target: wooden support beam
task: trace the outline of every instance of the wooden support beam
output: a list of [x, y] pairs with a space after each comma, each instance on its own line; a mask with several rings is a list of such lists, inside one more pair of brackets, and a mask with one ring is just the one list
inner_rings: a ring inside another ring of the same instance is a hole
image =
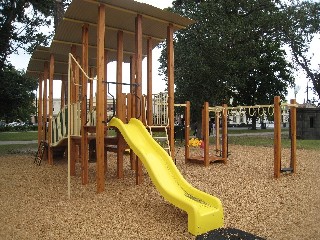
[[40, 145], [40, 143], [43, 139], [43, 104], [43, 98], [42, 93], [43, 89], [43, 74], [39, 74], [39, 84], [38, 101], [38, 148]]
[[[136, 60], [135, 56], [131, 56], [130, 59], [130, 84], [131, 102], [131, 113], [130, 118], [133, 117], [135, 117], [136, 109], [135, 111], [136, 101], [136, 96], [135, 98], [136, 91], [136, 87], [135, 87], [132, 85], [136, 83]], [[128, 121], [130, 120], [129, 118]]]
[[278, 178], [280, 177], [281, 165], [281, 113], [280, 102], [280, 98], [279, 96], [275, 96], [274, 99], [274, 178]]
[[203, 152], [204, 156], [204, 164], [206, 167], [209, 166], [210, 162], [209, 157], [209, 129], [208, 125], [209, 119], [209, 113], [208, 109], [209, 107], [209, 103], [207, 102], [205, 102], [202, 111], [202, 135], [204, 143], [203, 142], [204, 146]]
[[48, 107], [48, 87], [49, 69], [49, 63], [46, 61], [44, 64], [44, 76], [43, 93], [43, 135], [44, 133], [43, 139], [46, 140], [47, 140], [47, 125]]
[[104, 82], [105, 80], [104, 87], [105, 88], [104, 95], [104, 104], [105, 108], [104, 115], [104, 121], [107, 121], [108, 117], [108, 114], [106, 108], [107, 110], [108, 102], [108, 87], [107, 80], [108, 80], [107, 76], [108, 66], [107, 67], [108, 63], [108, 51], [106, 50], [104, 50]]
[[[139, 100], [140, 101], [135, 101], [135, 109], [136, 111], [134, 116], [140, 120], [142, 120], [141, 108], [142, 94], [142, 17], [141, 15], [137, 15], [135, 23], [135, 31], [136, 33], [135, 38], [135, 42], [136, 48], [135, 47], [136, 66], [136, 83], [137, 85], [135, 91], [136, 91], [136, 95]], [[140, 159], [136, 159], [136, 184], [138, 184], [142, 183], [143, 179], [142, 170], [142, 165]]]
[[141, 114], [142, 88], [142, 17], [141, 15], [137, 15], [136, 20], [136, 24], [135, 26], [136, 30], [135, 41], [136, 47], [135, 51], [136, 51], [135, 55], [136, 59], [136, 85], [137, 83], [136, 90], [136, 94], [139, 100], [139, 101], [136, 102], [136, 112], [135, 117], [141, 120]]
[[[82, 74], [82, 81], [81, 86], [82, 84], [81, 93], [81, 134], [82, 132], [81, 139], [81, 163], [82, 169], [81, 173], [82, 183], [84, 185], [88, 184], [88, 139], [87, 132], [85, 128], [85, 127], [87, 120], [87, 86], [88, 80], [84, 73]], [[82, 27], [82, 68], [85, 72], [87, 75], [88, 73], [88, 44], [89, 38], [88, 36], [89, 28], [88, 24], [84, 24]]]
[[[131, 107], [129, 117], [127, 121], [129, 122], [132, 117], [135, 117], [136, 109], [135, 111], [136, 102], [136, 98], [135, 96], [136, 92], [136, 88], [132, 85], [137, 82], [136, 81], [135, 79], [136, 77], [136, 60], [135, 56], [131, 56], [130, 59], [130, 94], [131, 92], [130, 98], [131, 105], [127, 107]], [[133, 151], [130, 151], [130, 156], [131, 168], [132, 170], [136, 170], [136, 160], [137, 160], [136, 156]]]
[[215, 112], [215, 136], [216, 134], [215, 139], [215, 149], [216, 153], [220, 151], [221, 151], [220, 144], [220, 112]]
[[[296, 108], [295, 106], [291, 106], [290, 109], [290, 126], [291, 148], [291, 153], [290, 168], [291, 168], [293, 173], [296, 173], [296, 147], [297, 149], [296, 142]], [[289, 104], [296, 105], [296, 101], [295, 99], [291, 99]]]
[[169, 24], [167, 28], [167, 58], [168, 90], [168, 106], [169, 128], [169, 141], [172, 159], [176, 158], [175, 157], [174, 132], [174, 56], [173, 35], [173, 25]]
[[[222, 158], [225, 165], [227, 163], [228, 151], [228, 146], [227, 129], [227, 104], [223, 104], [222, 119]], [[209, 122], [209, 119], [208, 120]]]
[[123, 121], [124, 121], [124, 115], [122, 111], [121, 112], [122, 107], [121, 103], [118, 101], [122, 96], [122, 85], [121, 85], [123, 81], [122, 76], [123, 56], [123, 33], [122, 31], [118, 31], [117, 38], [117, 61], [116, 78], [116, 82], [118, 83], [116, 86], [116, 100], [117, 98], [116, 107], [116, 113], [117, 117]]
[[[89, 112], [91, 113], [93, 109], [93, 97], [94, 99], [93, 94], [93, 82], [94, 81], [90, 80], [90, 88], [89, 93], [90, 91], [89, 104]], [[90, 78], [93, 78], [94, 76], [94, 69], [92, 66], [90, 69]]]
[[48, 161], [51, 166], [53, 163], [53, 154], [51, 146], [52, 142], [52, 129], [53, 111], [53, 86], [54, 68], [54, 55], [52, 54], [50, 54], [50, 58], [49, 75], [49, 115], [48, 134]]
[[66, 86], [67, 82], [64, 80], [65, 76], [63, 75], [61, 75], [61, 98], [60, 109], [62, 110], [65, 106], [66, 95], [66, 91], [67, 87]]
[[104, 103], [105, 101], [105, 85], [104, 81], [105, 75], [105, 55], [104, 51], [105, 33], [105, 7], [102, 3], [98, 8], [98, 15], [97, 38], [97, 97], [96, 101], [97, 113], [96, 134], [96, 138], [97, 168], [96, 181], [97, 179], [97, 192], [99, 193], [105, 191], [105, 179], [104, 164], [105, 166], [104, 157], [105, 157], [104, 150], [104, 141], [105, 133], [104, 135], [105, 107]]
[[152, 51], [153, 47], [152, 38], [148, 38], [147, 43], [147, 125], [152, 126], [153, 124], [153, 112], [152, 93]]
[[185, 162], [186, 164], [190, 156], [189, 137], [190, 139], [190, 101], [186, 101], [185, 114], [184, 119], [185, 117]]

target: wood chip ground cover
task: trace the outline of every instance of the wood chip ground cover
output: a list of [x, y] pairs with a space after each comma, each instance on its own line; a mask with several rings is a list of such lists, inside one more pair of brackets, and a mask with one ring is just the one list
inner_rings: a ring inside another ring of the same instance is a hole
[[[67, 160], [56, 160], [53, 166], [44, 163], [40, 166], [34, 166], [32, 155], [10, 155], [0, 156], [0, 239], [196, 239], [187, 232], [187, 215], [164, 200], [157, 191], [145, 172], [143, 185], [135, 185], [135, 176], [129, 165], [129, 158], [125, 157], [125, 178], [116, 179], [116, 155], [109, 153], [108, 169], [106, 175], [106, 191], [96, 195], [95, 172], [95, 163], [89, 163], [89, 175], [90, 183], [86, 186], [81, 185], [80, 172], [80, 165], [77, 163], [77, 176], [71, 178], [71, 200], [67, 196]], [[320, 151], [298, 150], [297, 175], [283, 175], [277, 180], [273, 179], [273, 148], [231, 145], [228, 149], [232, 152], [227, 164], [215, 163], [206, 168], [201, 165], [192, 163], [185, 164], [183, 152], [179, 152], [176, 165], [183, 175], [192, 185], [221, 199], [224, 208], [225, 222], [224, 227], [240, 229], [266, 239], [304, 239], [313, 240], [320, 239]], [[289, 159], [289, 151], [283, 149], [283, 159]], [[195, 155], [200, 153], [200, 149], [192, 149]]]

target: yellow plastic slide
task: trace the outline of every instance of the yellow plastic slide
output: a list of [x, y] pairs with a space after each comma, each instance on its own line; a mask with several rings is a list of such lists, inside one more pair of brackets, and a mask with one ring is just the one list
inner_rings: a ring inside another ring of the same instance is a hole
[[219, 199], [193, 187], [185, 180], [166, 151], [156, 142], [148, 132], [142, 122], [136, 119], [132, 118], [128, 124], [124, 124], [119, 118], [114, 118], [110, 121], [109, 126], [113, 126], [119, 129], [124, 138], [130, 147], [140, 159], [145, 167], [152, 181], [162, 196], [171, 203], [177, 207], [187, 212], [188, 216], [188, 231], [194, 235], [199, 235], [214, 229], [222, 227], [224, 219], [222, 205]]

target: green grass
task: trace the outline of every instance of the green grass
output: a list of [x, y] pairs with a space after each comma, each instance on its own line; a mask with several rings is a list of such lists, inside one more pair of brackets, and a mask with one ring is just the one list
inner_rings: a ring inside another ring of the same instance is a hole
[[[240, 136], [238, 137], [234, 136], [230, 136], [229, 139], [229, 144], [242, 145], [252, 146], [256, 146], [273, 147], [273, 136]], [[320, 150], [320, 140], [297, 140], [297, 149], [318, 150]], [[291, 143], [290, 139], [288, 139], [287, 135], [286, 135], [282, 137], [281, 144], [283, 148], [289, 148], [291, 147]]]
[[38, 136], [38, 132], [34, 131], [30, 131], [25, 132], [0, 132], [0, 141], [24, 141], [37, 140]]

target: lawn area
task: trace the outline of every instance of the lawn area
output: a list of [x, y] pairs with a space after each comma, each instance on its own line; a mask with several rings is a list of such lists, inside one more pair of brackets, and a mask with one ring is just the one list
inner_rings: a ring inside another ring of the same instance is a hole
[[0, 132], [0, 141], [26, 141], [37, 140], [38, 136], [38, 132], [36, 131], [25, 131], [21, 132]]
[[[273, 141], [273, 135], [261, 135], [259, 136], [229, 136], [229, 144], [239, 145], [250, 146], [258, 146], [269, 147], [273, 147], [274, 142]], [[297, 149], [316, 150], [320, 150], [320, 140], [304, 140], [298, 139], [297, 142]], [[283, 135], [281, 142], [283, 148], [290, 148], [291, 146], [291, 141], [288, 137], [287, 135]]]

